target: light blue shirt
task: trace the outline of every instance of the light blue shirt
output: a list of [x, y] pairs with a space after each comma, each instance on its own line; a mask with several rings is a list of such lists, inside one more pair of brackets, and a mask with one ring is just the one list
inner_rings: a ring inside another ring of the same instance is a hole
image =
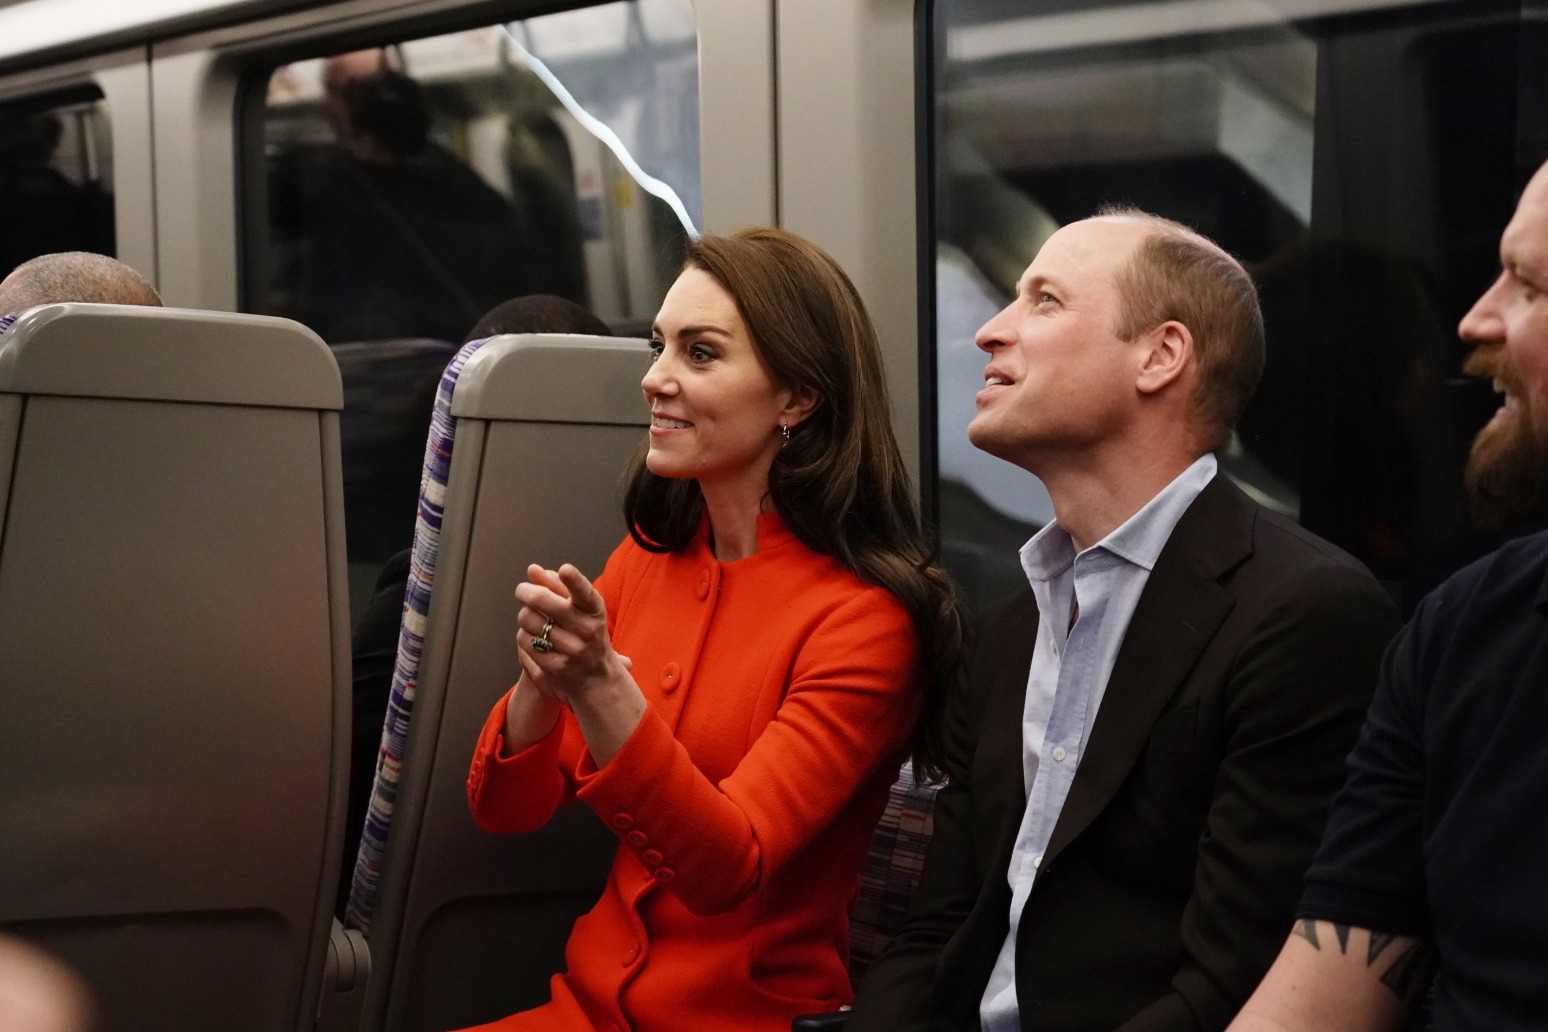
[[1206, 453], [1119, 527], [1077, 556], [1070, 535], [1055, 522], [1044, 527], [1021, 549], [1020, 558], [1035, 597], [1039, 618], [1023, 713], [1023, 769], [1027, 804], [1006, 878], [1012, 891], [1008, 932], [979, 1005], [983, 1032], [1020, 1032], [1015, 979], [1015, 947], [1019, 922], [1080, 761], [1126, 631], [1155, 562], [1179, 519], [1217, 472], [1215, 456]]

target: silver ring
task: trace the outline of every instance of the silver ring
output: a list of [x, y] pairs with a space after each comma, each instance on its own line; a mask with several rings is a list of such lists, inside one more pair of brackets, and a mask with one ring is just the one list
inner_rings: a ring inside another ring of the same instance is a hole
[[547, 653], [553, 651], [555, 647], [548, 636], [553, 626], [552, 620], [546, 620], [540, 634], [532, 638], [532, 646], [535, 651], [542, 653]]

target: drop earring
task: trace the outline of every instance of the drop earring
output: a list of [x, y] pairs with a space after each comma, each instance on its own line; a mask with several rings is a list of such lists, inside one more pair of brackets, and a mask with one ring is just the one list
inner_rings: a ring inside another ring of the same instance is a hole
[[782, 437], [782, 448], [789, 444], [791, 437], [789, 424], [783, 421], [780, 425], [780, 430]]

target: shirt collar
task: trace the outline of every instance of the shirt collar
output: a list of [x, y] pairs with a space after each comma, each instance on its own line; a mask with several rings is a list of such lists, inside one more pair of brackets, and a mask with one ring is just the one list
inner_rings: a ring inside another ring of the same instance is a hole
[[[1195, 461], [1127, 520], [1087, 551], [1101, 549], [1147, 571], [1151, 570], [1179, 520], [1218, 471], [1218, 463], [1212, 453], [1206, 453]], [[1020, 556], [1023, 569], [1031, 581], [1049, 581], [1064, 573], [1076, 560], [1073, 541], [1056, 520], [1037, 532], [1021, 549]]]

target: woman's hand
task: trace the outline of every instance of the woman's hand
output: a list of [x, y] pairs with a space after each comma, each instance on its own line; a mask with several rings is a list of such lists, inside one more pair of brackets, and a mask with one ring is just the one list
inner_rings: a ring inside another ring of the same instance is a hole
[[[589, 581], [574, 565], [566, 564], [554, 572], [535, 565], [528, 567], [528, 582], [517, 586], [515, 594], [522, 607], [518, 614], [518, 656], [523, 668], [522, 682], [512, 697], [512, 706], [529, 684], [539, 694], [569, 707], [574, 712], [597, 768], [604, 767], [638, 725], [647, 704], [629, 673], [630, 661], [611, 649], [604, 601]], [[507, 723], [513, 714], [508, 706]]]

